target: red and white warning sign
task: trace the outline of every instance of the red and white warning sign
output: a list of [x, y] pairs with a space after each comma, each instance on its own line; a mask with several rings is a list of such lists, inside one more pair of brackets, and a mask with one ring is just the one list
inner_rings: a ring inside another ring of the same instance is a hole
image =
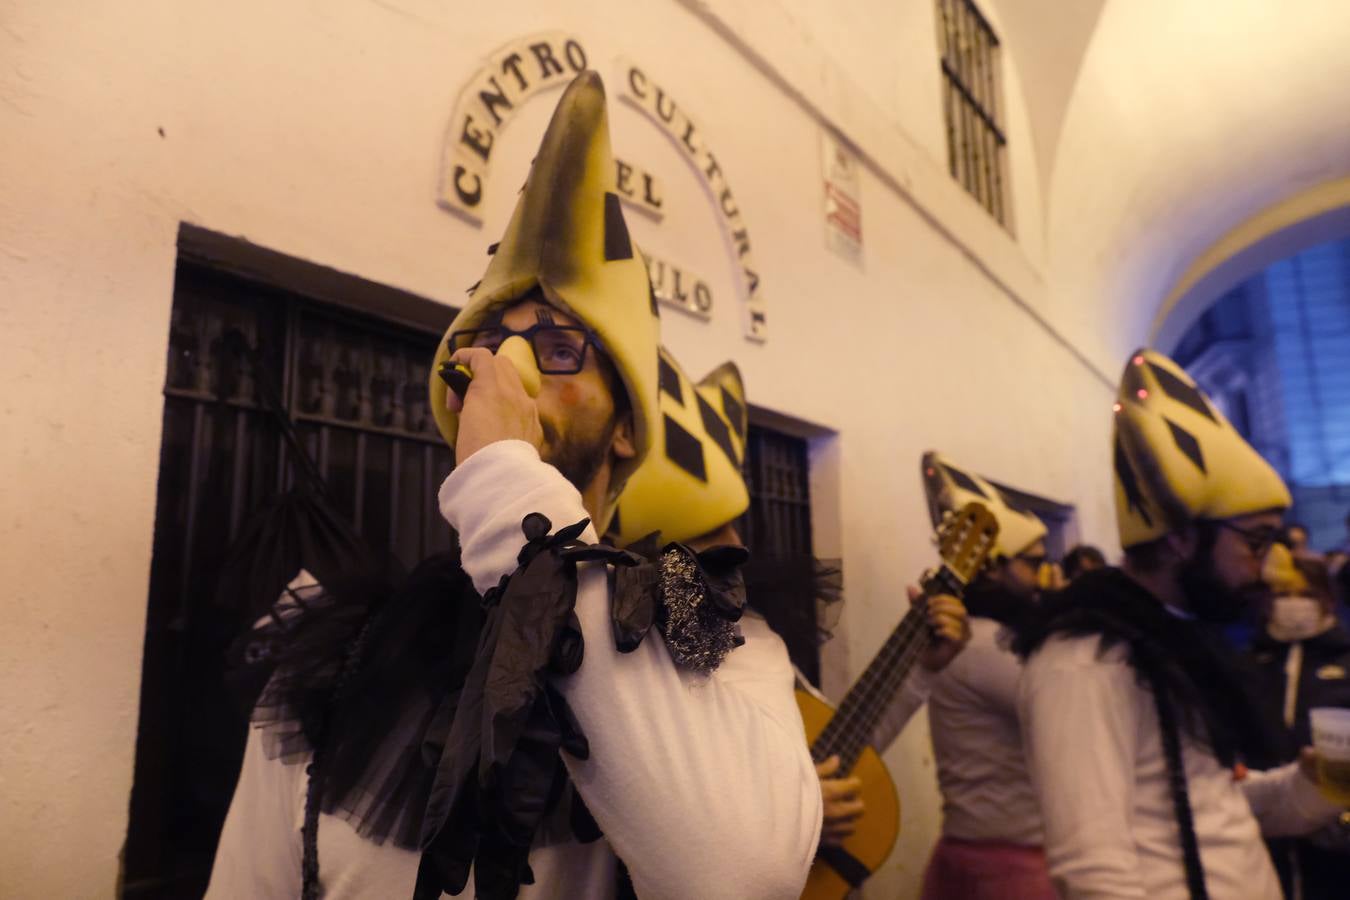
[[854, 153], [826, 129], [822, 134], [822, 156], [824, 183], [826, 245], [839, 255], [858, 265], [862, 265], [862, 229], [859, 162]]

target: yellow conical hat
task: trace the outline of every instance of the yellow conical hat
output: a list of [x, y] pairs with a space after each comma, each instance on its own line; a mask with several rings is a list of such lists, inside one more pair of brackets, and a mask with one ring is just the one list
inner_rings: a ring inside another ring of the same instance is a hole
[[[656, 304], [642, 257], [629, 235], [616, 190], [616, 168], [611, 150], [604, 87], [598, 74], [587, 70], [572, 81], [563, 94], [546, 131], [514, 213], [481, 281], [473, 288], [468, 302], [446, 334], [478, 326], [494, 309], [507, 305], [538, 286], [549, 303], [572, 315], [596, 333], [621, 377], [633, 409], [638, 455], [617, 468], [613, 479], [614, 495], [648, 452], [656, 414], [658, 321]], [[444, 439], [453, 446], [457, 432], [457, 416], [445, 408], [445, 385], [436, 373], [450, 353], [443, 341], [434, 360], [430, 382], [431, 406]]]
[[664, 540], [685, 541], [712, 531], [744, 514], [750, 501], [742, 470], [744, 463], [748, 418], [744, 387], [739, 371], [733, 362], [724, 363], [695, 385], [663, 347], [659, 359], [659, 395], [660, 421], [654, 432], [654, 450], [627, 484], [611, 527], [622, 547], [659, 530]]
[[1047, 534], [1047, 528], [1037, 516], [1021, 507], [1016, 501], [982, 477], [957, 466], [934, 451], [928, 451], [922, 457], [922, 474], [932, 522], [935, 528], [944, 512], [958, 509], [973, 501], [980, 502], [988, 508], [998, 522], [999, 530], [995, 554], [1009, 559], [1025, 551]]
[[1301, 594], [1306, 592], [1310, 586], [1307, 578], [1296, 567], [1292, 553], [1284, 544], [1276, 543], [1271, 546], [1263, 563], [1262, 570], [1262, 580], [1277, 594]]
[[1116, 403], [1113, 445], [1117, 518], [1123, 548], [1149, 542], [1199, 519], [1220, 520], [1289, 506], [1292, 498], [1280, 476], [1238, 433], [1182, 368], [1172, 360], [1152, 350], [1136, 350], [1124, 368]]

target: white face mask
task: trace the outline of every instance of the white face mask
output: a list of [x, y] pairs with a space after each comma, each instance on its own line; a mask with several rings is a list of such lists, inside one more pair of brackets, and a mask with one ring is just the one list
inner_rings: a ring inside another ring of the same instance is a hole
[[1282, 596], [1274, 599], [1270, 618], [1269, 631], [1272, 637], [1282, 641], [1301, 641], [1315, 636], [1322, 631], [1323, 611], [1320, 603], [1314, 598], [1303, 596]]

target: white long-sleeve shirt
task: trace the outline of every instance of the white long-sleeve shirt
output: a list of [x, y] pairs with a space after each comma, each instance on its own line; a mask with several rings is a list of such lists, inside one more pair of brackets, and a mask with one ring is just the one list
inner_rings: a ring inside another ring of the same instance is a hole
[[[522, 900], [613, 897], [615, 852], [625, 860], [637, 893], [644, 898], [796, 898], [801, 892], [818, 840], [822, 816], [821, 795], [792, 693], [793, 674], [783, 643], [758, 620], [746, 617], [745, 640], [710, 677], [677, 669], [655, 630], [632, 654], [618, 654], [613, 645], [605, 569], [586, 565], [579, 574], [576, 611], [586, 643], [580, 670], [556, 681], [588, 738], [591, 758], [582, 762], [562, 754], [573, 781], [606, 838], [585, 846], [572, 841], [534, 848], [529, 859], [537, 881], [521, 889]], [[527, 443], [506, 440], [481, 449], [446, 478], [439, 497], [443, 514], [459, 533], [465, 570], [482, 591], [516, 568], [524, 516], [539, 511], [560, 528], [586, 517], [579, 493]], [[292, 898], [299, 893], [305, 766], [267, 759], [254, 729], [220, 844], [207, 898]], [[419, 858], [416, 853], [363, 840], [345, 820], [323, 814], [317, 841], [326, 900], [371, 900], [412, 896]], [[595, 541], [593, 528], [582, 539]]]
[[970, 617], [971, 639], [967, 645], [935, 679], [928, 705], [930, 728], [943, 804], [943, 835], [969, 841], [1001, 841], [1037, 847], [1043, 841], [1041, 819], [1022, 749], [1022, 734], [1017, 711], [1017, 691], [1022, 668], [1020, 660], [998, 640], [1002, 625], [988, 618]]
[[[1141, 686], [1120, 645], [1099, 656], [1099, 638], [1055, 636], [1048, 641], [1025, 665], [1018, 699], [1029, 768], [1043, 817], [1047, 858], [1056, 889], [1068, 900], [1187, 900], [1189, 893], [1153, 696]], [[1279, 900], [1282, 894], [1262, 838], [1302, 833], [1334, 819], [1338, 811], [1293, 764], [1267, 772], [1253, 772], [1241, 781], [1219, 764], [1207, 747], [1183, 737], [1183, 757], [1196, 832], [1209, 895], [1214, 900]]]

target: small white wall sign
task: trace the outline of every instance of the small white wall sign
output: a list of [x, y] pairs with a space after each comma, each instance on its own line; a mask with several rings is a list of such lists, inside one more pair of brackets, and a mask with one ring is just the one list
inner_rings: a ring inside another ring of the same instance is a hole
[[859, 163], [855, 154], [830, 131], [822, 130], [822, 162], [824, 186], [824, 216], [826, 245], [832, 252], [861, 267], [863, 258], [862, 228]]

